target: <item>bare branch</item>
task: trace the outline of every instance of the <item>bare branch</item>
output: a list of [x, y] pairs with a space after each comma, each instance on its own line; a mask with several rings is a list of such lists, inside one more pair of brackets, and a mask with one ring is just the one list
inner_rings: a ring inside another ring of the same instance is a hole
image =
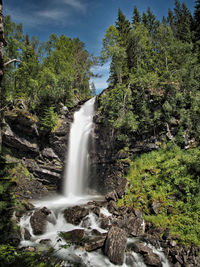
[[16, 59], [12, 59], [10, 60], [5, 63], [4, 62], [4, 67], [9, 64], [13, 62], [19, 62], [21, 61]]

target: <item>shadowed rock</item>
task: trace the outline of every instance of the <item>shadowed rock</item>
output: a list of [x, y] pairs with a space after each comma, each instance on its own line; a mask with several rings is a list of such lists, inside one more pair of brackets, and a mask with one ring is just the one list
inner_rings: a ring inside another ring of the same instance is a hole
[[70, 223], [77, 225], [81, 222], [81, 220], [89, 214], [89, 213], [88, 209], [87, 209], [83, 207], [77, 206], [73, 206], [75, 207], [72, 207], [65, 209], [64, 214], [64, 216], [67, 222]]
[[45, 207], [43, 207], [43, 208], [34, 212], [30, 219], [31, 226], [33, 230], [34, 235], [42, 235], [44, 233], [47, 220], [47, 216], [52, 212]]

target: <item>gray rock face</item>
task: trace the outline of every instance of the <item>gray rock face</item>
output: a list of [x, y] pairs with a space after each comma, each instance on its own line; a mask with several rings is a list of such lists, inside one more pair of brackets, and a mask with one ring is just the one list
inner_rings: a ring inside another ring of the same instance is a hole
[[34, 235], [40, 235], [44, 233], [46, 224], [47, 216], [52, 212], [45, 207], [43, 207], [43, 208], [34, 212], [30, 219], [31, 226], [33, 230]]
[[36, 143], [32, 143], [27, 140], [23, 138], [21, 138], [15, 134], [13, 132], [8, 124], [6, 126], [6, 130], [5, 130], [3, 138], [3, 142], [11, 147], [16, 149], [20, 149], [25, 152], [31, 152], [29, 153], [39, 154], [39, 149], [37, 144]]
[[105, 246], [104, 251], [105, 255], [107, 255], [110, 261], [115, 264], [122, 265], [124, 260], [124, 255], [126, 247], [127, 239], [126, 232], [123, 230], [117, 227], [112, 227], [109, 231], [105, 242]]

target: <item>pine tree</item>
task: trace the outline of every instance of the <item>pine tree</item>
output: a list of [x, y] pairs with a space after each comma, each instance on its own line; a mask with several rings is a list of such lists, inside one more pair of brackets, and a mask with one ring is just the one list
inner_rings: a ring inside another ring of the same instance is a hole
[[119, 33], [120, 39], [120, 45], [124, 47], [126, 46], [129, 33], [131, 28], [130, 23], [126, 18], [122, 11], [121, 10], [120, 8], [118, 11], [118, 18], [116, 22], [116, 27]]
[[194, 14], [194, 41], [196, 42], [200, 40], [200, 0], [196, 0], [196, 2]]
[[142, 21], [145, 27], [147, 27], [147, 16], [145, 12], [143, 12], [142, 17]]
[[187, 42], [191, 42], [192, 38], [192, 32], [191, 34], [192, 24], [192, 17], [191, 13], [185, 4], [184, 2], [181, 6], [179, 0], [175, 0], [174, 17], [174, 33], [177, 39]]
[[132, 23], [133, 25], [141, 22], [141, 17], [139, 12], [136, 6], [134, 6], [133, 17]]
[[147, 12], [147, 25], [146, 25], [148, 30], [151, 35], [153, 35], [155, 32], [158, 26], [158, 21], [156, 21], [156, 17], [154, 15], [151, 11], [150, 7], [148, 7]]

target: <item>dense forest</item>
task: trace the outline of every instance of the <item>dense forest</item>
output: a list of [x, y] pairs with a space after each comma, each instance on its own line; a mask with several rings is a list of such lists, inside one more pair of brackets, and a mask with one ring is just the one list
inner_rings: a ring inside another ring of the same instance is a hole
[[[5, 48], [5, 59], [6, 65], [3, 85], [5, 103], [15, 104], [19, 101], [25, 101], [28, 106], [31, 113], [39, 117], [42, 126], [50, 129], [54, 127], [53, 117], [57, 118], [56, 108], [59, 103], [62, 103], [68, 107], [72, 107], [78, 101], [86, 99], [91, 96], [90, 85], [90, 77], [92, 76], [91, 67], [97, 63], [97, 59], [91, 55], [86, 51], [84, 43], [79, 40], [79, 38], [72, 39], [64, 35], [58, 36], [52, 33], [48, 41], [41, 43], [37, 37], [33, 36], [29, 38], [28, 34], [24, 35], [22, 24], [17, 24], [12, 21], [10, 16], [6, 16], [4, 20], [5, 36], [8, 44]], [[46, 118], [52, 118], [49, 122]], [[94, 88], [92, 93], [95, 93]]]
[[[199, 187], [200, 169], [199, 153], [200, 119], [200, 30], [199, 26], [200, 16], [200, 0], [196, 1], [194, 16], [185, 4], [176, 0], [173, 11], [169, 9], [167, 18], [163, 17], [162, 22], [157, 20], [149, 7], [146, 13], [140, 14], [135, 5], [133, 12], [132, 21], [128, 21], [120, 8], [116, 22], [107, 29], [104, 39], [101, 60], [104, 62], [111, 58], [111, 64], [109, 82], [109, 87], [100, 97], [100, 103], [98, 123], [112, 130], [113, 141], [122, 151], [129, 153], [130, 169], [128, 176], [131, 186], [126, 197], [119, 202], [120, 205], [132, 206], [145, 212], [145, 219], [157, 226], [169, 228], [172, 235], [177, 236], [182, 243], [200, 245], [199, 219], [200, 213], [199, 205], [200, 193]], [[157, 147], [159, 151], [138, 155], [133, 153], [135, 146], [138, 141], [142, 143], [149, 138]]]
[[[47, 41], [42, 43], [35, 37], [30, 37], [24, 34], [22, 24], [15, 24], [9, 15], [4, 18], [4, 28], [7, 44], [4, 51], [5, 71], [2, 86], [2, 100], [1, 107], [4, 113], [19, 113], [23, 111], [18, 106], [25, 106], [24, 115], [30, 117], [40, 125], [41, 131], [53, 132], [60, 122], [58, 110], [61, 103], [69, 109], [80, 101], [88, 99], [95, 94], [95, 85], [90, 86], [90, 78], [94, 75], [90, 68], [100, 61], [104, 63], [111, 59], [109, 86], [98, 97], [97, 123], [110, 129], [113, 143], [117, 144], [119, 150], [128, 153], [129, 157], [122, 160], [130, 162], [130, 170], [127, 176], [130, 186], [126, 195], [119, 201], [118, 205], [130, 206], [143, 211], [145, 220], [152, 223], [157, 227], [163, 227], [169, 229], [172, 236], [176, 236], [178, 242], [182, 244], [200, 246], [200, 192], [199, 188], [200, 170], [200, 23], [200, 0], [196, 0], [194, 14], [192, 14], [185, 4], [175, 0], [174, 9], [168, 11], [168, 16], [159, 21], [149, 8], [141, 14], [135, 5], [133, 12], [132, 21], [128, 20], [119, 8], [116, 22], [107, 29], [103, 42], [101, 57], [98, 59], [89, 54], [84, 45], [78, 38], [72, 39], [64, 35], [59, 36], [52, 34]], [[19, 232], [19, 227], [11, 221], [14, 208], [18, 203], [14, 192], [15, 182], [13, 172], [14, 164], [6, 164], [4, 154], [1, 157], [0, 207], [0, 266], [60, 266], [52, 256], [51, 250], [44, 256], [39, 253], [19, 251], [15, 246], [14, 238], [8, 239], [7, 232], [11, 233], [9, 237]], [[136, 142], [145, 140], [150, 137], [157, 146], [157, 150], [146, 153], [138, 154], [133, 153]]]

